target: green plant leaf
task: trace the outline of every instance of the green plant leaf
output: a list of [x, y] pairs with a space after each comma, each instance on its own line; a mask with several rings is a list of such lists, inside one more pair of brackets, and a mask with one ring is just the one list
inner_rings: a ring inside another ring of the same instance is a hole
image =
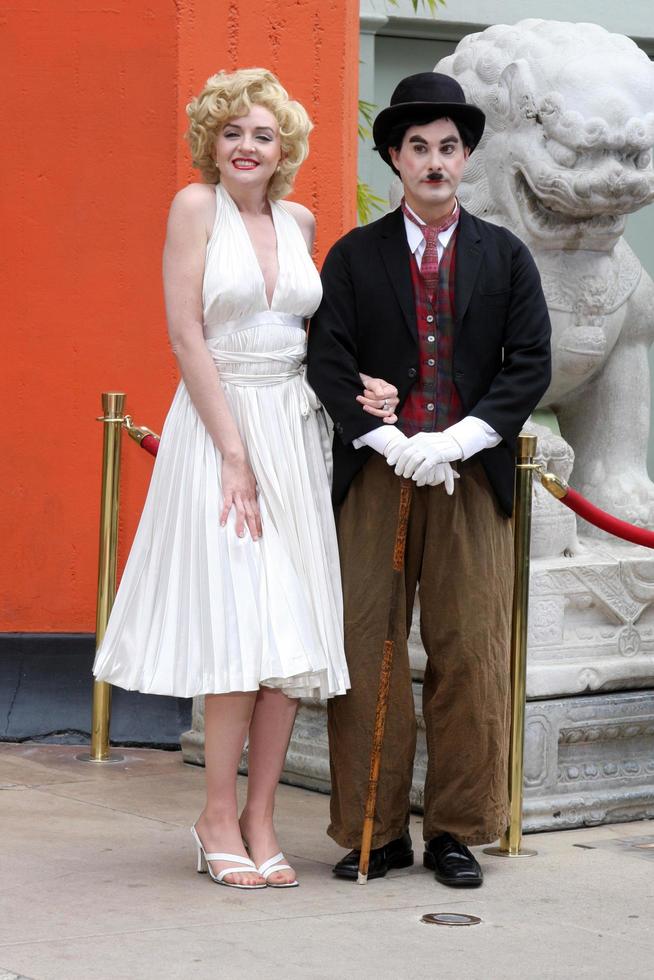
[[361, 224], [366, 224], [372, 219], [374, 211], [381, 211], [387, 206], [387, 202], [382, 198], [376, 195], [367, 184], [357, 179], [357, 212], [359, 220]]
[[[435, 15], [438, 5], [445, 6], [447, 0], [411, 0], [413, 9], [417, 14], [419, 7], [429, 11], [430, 15]], [[387, 0], [389, 6], [397, 7], [398, 3], [398, 0]]]
[[376, 104], [360, 99], [358, 103], [359, 120], [358, 125], [358, 134], [360, 140], [371, 136], [371, 129], [376, 108]]

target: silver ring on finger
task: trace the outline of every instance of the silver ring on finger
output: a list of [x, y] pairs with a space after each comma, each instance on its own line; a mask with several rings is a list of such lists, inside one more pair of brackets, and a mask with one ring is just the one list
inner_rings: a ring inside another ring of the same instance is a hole
[[389, 410], [388, 409], [388, 400], [386, 399], [383, 400], [382, 409], [385, 411]]

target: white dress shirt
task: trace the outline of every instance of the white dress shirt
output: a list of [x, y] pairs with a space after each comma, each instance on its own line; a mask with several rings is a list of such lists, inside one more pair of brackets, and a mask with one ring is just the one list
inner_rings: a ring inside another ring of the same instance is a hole
[[[482, 450], [492, 448], [501, 442], [501, 436], [484, 421], [473, 416], [467, 416], [445, 430], [461, 447], [463, 461]], [[388, 425], [384, 424], [371, 430], [353, 441], [352, 445], [357, 449], [365, 445], [382, 454], [395, 442], [407, 438], [396, 425]], [[420, 268], [426, 245], [426, 240], [419, 227], [404, 214], [405, 230], [409, 247]], [[437, 236], [437, 249], [439, 262], [458, 224], [458, 221]], [[425, 224], [407, 204], [407, 208], [420, 224]]]

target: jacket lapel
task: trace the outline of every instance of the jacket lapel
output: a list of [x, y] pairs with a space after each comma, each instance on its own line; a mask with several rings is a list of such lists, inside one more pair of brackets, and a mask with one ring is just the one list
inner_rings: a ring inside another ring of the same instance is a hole
[[401, 210], [399, 208], [386, 216], [380, 223], [380, 239], [379, 244], [383, 262], [391, 285], [398, 299], [407, 326], [416, 343], [418, 339], [415, 305], [410, 267], [410, 252], [407, 241], [404, 220]]
[[477, 230], [474, 219], [462, 207], [460, 215], [456, 248], [455, 301], [456, 326], [460, 326], [469, 304], [479, 273], [483, 254], [480, 235]]
[[[400, 304], [407, 327], [416, 343], [418, 339], [414, 296], [410, 268], [410, 255], [402, 212], [399, 208], [386, 216], [380, 223], [380, 236], [379, 245], [384, 265], [391, 285]], [[455, 311], [457, 328], [461, 323], [467, 310], [480, 271], [483, 254], [481, 239], [473, 217], [462, 208], [458, 228], [455, 285]]]

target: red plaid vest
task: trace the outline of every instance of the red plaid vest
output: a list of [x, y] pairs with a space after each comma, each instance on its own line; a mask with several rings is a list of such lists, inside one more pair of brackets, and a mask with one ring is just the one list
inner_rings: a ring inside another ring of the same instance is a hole
[[463, 417], [462, 405], [453, 381], [454, 294], [457, 230], [451, 237], [439, 263], [439, 282], [437, 294], [430, 296], [414, 254], [411, 255], [411, 272], [416, 310], [419, 350], [419, 370], [418, 377], [402, 408], [397, 425], [408, 437], [420, 432], [442, 431]]

